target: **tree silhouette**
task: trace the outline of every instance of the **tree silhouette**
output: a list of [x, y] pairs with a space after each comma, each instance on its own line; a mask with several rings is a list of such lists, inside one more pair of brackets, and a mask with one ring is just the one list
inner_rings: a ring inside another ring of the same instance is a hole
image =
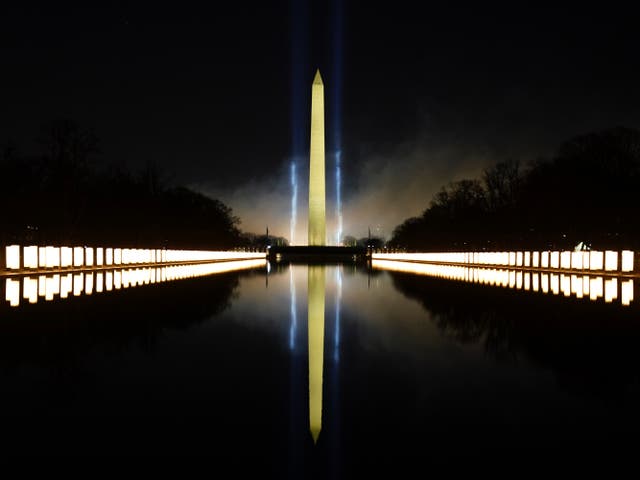
[[561, 145], [550, 160], [538, 160], [524, 172], [517, 160], [501, 162], [484, 170], [482, 180], [464, 180], [450, 184], [439, 191], [421, 217], [408, 219], [395, 229], [389, 245], [397, 248], [459, 250], [463, 249], [546, 248], [572, 248], [581, 241], [598, 248], [633, 248], [640, 245], [640, 228], [635, 220], [640, 212], [640, 205], [636, 200], [640, 182], [640, 130], [618, 127], [572, 138]]
[[69, 120], [58, 120], [43, 125], [39, 139], [43, 154], [35, 157], [21, 156], [13, 145], [4, 146], [0, 159], [0, 176], [4, 181], [4, 188], [0, 189], [0, 200], [10, 207], [0, 220], [3, 243], [15, 243], [107, 245], [137, 247], [209, 248], [219, 249], [236, 247], [242, 244], [238, 226], [240, 222], [229, 207], [218, 200], [180, 186], [167, 186], [162, 173], [153, 162], [148, 162], [140, 172], [132, 173], [114, 165], [99, 170], [92, 161], [99, 152], [97, 136], [90, 130], [83, 128]]

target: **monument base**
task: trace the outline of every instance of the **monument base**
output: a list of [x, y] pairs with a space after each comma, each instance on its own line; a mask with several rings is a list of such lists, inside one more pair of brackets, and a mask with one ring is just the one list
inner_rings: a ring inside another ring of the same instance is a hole
[[366, 248], [362, 247], [321, 246], [288, 246], [284, 247], [274, 246], [268, 249], [267, 258], [273, 262], [285, 261], [318, 262], [365, 262], [368, 257], [368, 252]]

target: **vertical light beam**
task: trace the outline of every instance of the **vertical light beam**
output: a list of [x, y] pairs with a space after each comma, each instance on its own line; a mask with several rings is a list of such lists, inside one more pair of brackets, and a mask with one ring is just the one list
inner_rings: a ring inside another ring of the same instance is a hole
[[333, 135], [333, 150], [335, 153], [335, 207], [336, 221], [335, 244], [340, 245], [342, 241], [343, 233], [342, 203], [341, 194], [341, 167], [342, 145], [341, 141], [342, 135], [342, 94], [343, 37], [343, 17], [342, 0], [334, 0], [333, 5], [332, 26], [331, 30], [332, 34], [332, 48], [333, 70], [331, 96], [332, 100], [333, 119], [331, 128]]
[[342, 151], [338, 150], [335, 155], [336, 159], [336, 169], [335, 173], [336, 185], [336, 211], [337, 223], [335, 243], [336, 245], [340, 245], [342, 241], [343, 221], [342, 215], [341, 196], [341, 152]]
[[290, 0], [290, 14], [291, 22], [290, 26], [291, 64], [291, 118], [290, 122], [291, 142], [291, 161], [290, 170], [292, 190], [291, 219], [291, 229], [289, 242], [292, 246], [297, 243], [296, 238], [298, 200], [297, 195], [298, 175], [296, 162], [305, 157], [308, 113], [307, 78], [311, 28], [309, 6], [308, 0]]
[[297, 221], [297, 184], [296, 165], [295, 161], [292, 161], [290, 167], [290, 176], [292, 196], [291, 203], [291, 209], [290, 232], [290, 245], [295, 245], [295, 233]]
[[342, 291], [342, 273], [341, 266], [336, 266], [336, 288], [335, 319], [334, 342], [334, 352], [333, 356], [336, 363], [339, 363], [340, 332], [341, 303]]
[[297, 316], [296, 295], [294, 278], [293, 265], [290, 264], [289, 268], [290, 272], [290, 289], [291, 293], [290, 306], [290, 310], [291, 322], [289, 334], [289, 345], [291, 351], [295, 350], [295, 342], [297, 326]]

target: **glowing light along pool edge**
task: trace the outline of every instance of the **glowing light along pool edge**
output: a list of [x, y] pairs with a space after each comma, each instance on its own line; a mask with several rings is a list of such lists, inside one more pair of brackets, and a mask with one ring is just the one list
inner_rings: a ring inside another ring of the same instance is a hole
[[[37, 303], [42, 297], [46, 301], [51, 301], [58, 295], [63, 299], [72, 296], [88, 295], [126, 288], [210, 275], [234, 271], [263, 267], [268, 262], [263, 258], [213, 263], [161, 266], [119, 269], [119, 270], [94, 271], [75, 273], [57, 273], [52, 275], [26, 276], [16, 279], [7, 276], [5, 283], [5, 300], [13, 307], [19, 306], [21, 297], [32, 304]], [[20, 294], [22, 285], [22, 297]]]
[[635, 252], [630, 250], [614, 251], [532, 251], [474, 252], [440, 252], [418, 253], [372, 253], [372, 259], [379, 260], [388, 260], [442, 264], [459, 264], [469, 266], [484, 266], [556, 269], [593, 272], [600, 271], [610, 272], [633, 273], [635, 266]]
[[66, 268], [81, 269], [98, 267], [140, 265], [150, 266], [171, 263], [186, 263], [209, 262], [267, 258], [265, 252], [221, 251], [154, 249], [140, 249], [128, 248], [64, 246], [57, 247], [51, 246], [42, 247], [32, 246], [9, 245], [5, 247], [5, 256], [4, 265], [0, 265], [0, 275], [4, 269], [4, 273], [28, 273], [47, 269]]
[[520, 290], [547, 293], [558, 295], [562, 294], [566, 297], [574, 295], [578, 298], [588, 298], [593, 301], [603, 298], [606, 303], [611, 303], [619, 298], [622, 306], [629, 306], [634, 300], [634, 280], [624, 278], [583, 275], [568, 273], [555, 273], [551, 272], [514, 270], [499, 268], [472, 267], [460, 265], [449, 265], [380, 259], [372, 259], [372, 268], [384, 270], [396, 271], [452, 280]]

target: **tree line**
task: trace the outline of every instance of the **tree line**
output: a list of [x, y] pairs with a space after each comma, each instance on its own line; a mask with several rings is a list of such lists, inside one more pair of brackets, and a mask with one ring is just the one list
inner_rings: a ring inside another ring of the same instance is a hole
[[409, 218], [395, 228], [388, 246], [410, 250], [497, 250], [518, 248], [537, 249], [572, 249], [579, 244], [598, 249], [611, 248], [640, 248], [640, 203], [638, 195], [640, 191], [640, 130], [622, 127], [616, 127], [571, 138], [563, 143], [551, 158], [538, 160], [525, 166], [516, 160], [502, 161], [484, 170], [481, 179], [465, 179], [443, 186], [420, 216]]
[[158, 169], [152, 163], [135, 173], [113, 164], [99, 168], [95, 165], [95, 157], [99, 152], [97, 136], [91, 131], [70, 120], [57, 120], [44, 125], [39, 140], [41, 151], [38, 155], [22, 155], [14, 145], [7, 143], [0, 153], [0, 177], [2, 181], [0, 201], [3, 206], [0, 216], [0, 241], [4, 244], [64, 244], [109, 245], [126, 247], [215, 249], [237, 247], [245, 243], [239, 228], [240, 220], [225, 203], [181, 186], [167, 185]]

